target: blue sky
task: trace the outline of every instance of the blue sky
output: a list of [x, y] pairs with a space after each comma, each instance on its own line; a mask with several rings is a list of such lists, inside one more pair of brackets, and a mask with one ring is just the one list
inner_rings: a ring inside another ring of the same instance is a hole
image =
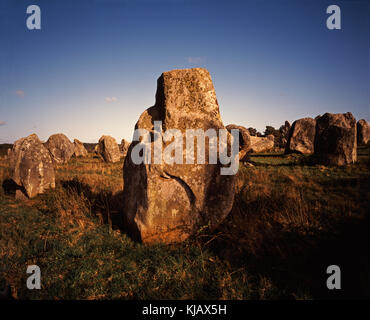
[[[358, 1], [284, 1], [152, 0], [81, 0], [77, 1], [59, 0], [0, 0], [0, 143], [10, 142], [34, 132], [45, 141], [52, 133], [63, 132], [71, 139], [77, 138], [85, 142], [96, 142], [102, 134], [112, 135], [118, 140], [131, 139], [134, 126], [140, 114], [154, 103], [156, 80], [162, 72], [179, 68], [204, 67], [211, 72], [224, 124], [235, 123], [263, 131], [266, 125], [278, 127], [286, 121], [331, 112], [337, 113], [351, 111], [357, 119], [370, 119], [370, 4], [368, 0]], [[26, 7], [35, 3], [41, 7], [41, 30], [27, 30], [26, 25]], [[326, 26], [326, 8], [332, 4], [340, 5], [342, 30], [328, 30]]]

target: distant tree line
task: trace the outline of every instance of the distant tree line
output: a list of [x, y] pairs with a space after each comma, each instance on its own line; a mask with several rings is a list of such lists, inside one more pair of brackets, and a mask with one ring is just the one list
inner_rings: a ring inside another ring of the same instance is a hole
[[275, 139], [275, 146], [279, 147], [280, 148], [285, 148], [286, 142], [287, 144], [288, 133], [291, 125], [288, 121], [284, 121], [286, 122], [278, 129], [276, 129], [272, 126], [266, 126], [266, 128], [262, 135], [261, 131], [260, 133], [256, 128], [249, 127], [248, 130], [251, 136], [263, 137], [269, 135], [273, 135]]

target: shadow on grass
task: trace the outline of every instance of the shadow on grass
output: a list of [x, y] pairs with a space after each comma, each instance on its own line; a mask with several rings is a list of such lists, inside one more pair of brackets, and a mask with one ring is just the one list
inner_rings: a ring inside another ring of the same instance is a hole
[[[333, 178], [325, 180], [320, 181], [320, 183], [323, 187], [328, 188], [337, 188], [338, 186], [342, 188], [362, 188], [363, 191], [368, 190], [370, 190], [370, 178], [365, 176], [363, 177], [359, 177], [355, 178], [351, 177], [345, 178], [339, 178], [333, 179]], [[357, 196], [361, 197], [363, 193], [357, 195]]]
[[108, 224], [114, 229], [124, 229], [123, 216], [122, 207], [123, 209], [123, 190], [113, 194], [111, 190], [102, 190], [96, 193], [92, 191], [91, 187], [89, 185], [82, 182], [77, 179], [67, 180], [61, 181], [61, 186], [67, 190], [71, 190], [75, 191], [79, 196], [84, 195], [89, 201], [91, 205], [91, 211], [94, 215], [99, 217], [102, 223]]
[[17, 196], [22, 198], [25, 199], [27, 198], [26, 191], [24, 187], [23, 186], [19, 186], [14, 180], [10, 179], [5, 179], [2, 184], [2, 187], [5, 195], [15, 197]]
[[[295, 224], [281, 223], [281, 213], [272, 213], [284, 204], [284, 200], [277, 201], [272, 204], [271, 198], [263, 196], [254, 201], [245, 201], [239, 194], [235, 201], [232, 211], [222, 226], [211, 235], [202, 240], [203, 244], [222, 259], [227, 260], [234, 268], [244, 268], [251, 274], [268, 278], [278, 289], [277, 295], [272, 299], [296, 299], [299, 292], [306, 292], [314, 299], [370, 299], [370, 244], [369, 237], [370, 223], [367, 211], [369, 203], [365, 201], [360, 216], [343, 215], [343, 211], [336, 216], [331, 215], [327, 217], [328, 227], [322, 222], [307, 226], [302, 222]], [[341, 270], [342, 290], [327, 290], [326, 282], [329, 276], [326, 272], [329, 265], [338, 265]], [[328, 212], [322, 211], [314, 213], [308, 212], [308, 214], [315, 214], [324, 219]]]
[[91, 215], [94, 217], [98, 218], [101, 224], [108, 224], [113, 229], [118, 229], [124, 232], [126, 231], [125, 225], [123, 219], [123, 215], [122, 211], [123, 205], [123, 191], [114, 193], [110, 190], [101, 190], [97, 192], [93, 191], [90, 185], [82, 182], [76, 178], [71, 180], [63, 180], [59, 182], [55, 190], [48, 190], [47, 194], [40, 195], [40, 199], [42, 199], [45, 206], [38, 209], [47, 212], [60, 210], [58, 203], [63, 207], [80, 208], [88, 208]]
[[3, 181], [2, 186], [3, 190], [5, 195], [15, 196], [17, 190], [21, 189], [20, 188], [12, 179], [7, 179]]

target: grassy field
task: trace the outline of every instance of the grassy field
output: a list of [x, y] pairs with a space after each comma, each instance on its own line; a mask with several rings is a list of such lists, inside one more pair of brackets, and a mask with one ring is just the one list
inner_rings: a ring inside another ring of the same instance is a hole
[[[18, 201], [0, 190], [0, 289], [10, 284], [13, 298], [26, 299], [309, 299], [336, 298], [370, 298], [369, 229], [370, 173], [368, 148], [360, 148], [358, 164], [342, 168], [313, 165], [310, 157], [276, 154], [251, 154], [251, 165], [241, 164], [238, 175], [237, 192], [233, 209], [224, 223], [215, 231], [200, 230], [197, 235], [185, 243], [169, 245], [143, 245], [132, 241], [126, 234], [122, 219], [122, 163], [106, 164], [93, 157], [74, 159], [67, 165], [61, 165], [56, 168], [57, 188], [32, 200]], [[340, 265], [342, 273], [342, 290], [330, 291], [326, 289], [326, 267], [333, 264]], [[32, 264], [39, 265], [42, 273], [42, 290], [27, 290], [26, 285], [26, 267]], [[0, 183], [7, 179], [10, 174], [6, 158], [0, 161]]]

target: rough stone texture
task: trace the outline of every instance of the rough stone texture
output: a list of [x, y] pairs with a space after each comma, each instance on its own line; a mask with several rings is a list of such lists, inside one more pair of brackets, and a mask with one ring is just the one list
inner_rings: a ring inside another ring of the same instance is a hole
[[285, 154], [292, 153], [310, 154], [314, 153], [314, 144], [316, 125], [316, 120], [309, 118], [302, 118], [294, 121], [289, 131], [288, 138], [285, 150]]
[[[235, 175], [220, 175], [221, 164], [208, 164], [208, 147], [206, 151], [206, 164], [177, 164], [169, 165], [164, 162], [160, 164], [134, 164], [131, 155], [133, 149], [139, 142], [133, 141], [129, 149], [124, 165], [124, 210], [126, 223], [130, 226], [133, 235], [144, 242], [178, 242], [184, 240], [196, 232], [200, 226], [207, 225], [212, 229], [219, 225], [231, 210], [235, 191]], [[202, 68], [175, 70], [163, 73], [157, 82], [156, 102], [154, 106], [144, 111], [137, 122], [136, 127], [145, 129], [153, 134], [153, 124], [155, 120], [162, 121], [163, 130], [172, 129], [181, 130], [184, 137], [185, 129], [216, 129], [225, 129], [220, 116], [218, 103], [212, 81], [208, 71]], [[171, 142], [165, 142], [160, 137], [163, 149]], [[227, 133], [230, 142], [232, 137]], [[151, 142], [152, 150], [155, 143]]]
[[357, 122], [357, 131], [358, 145], [366, 145], [369, 143], [370, 139], [370, 125], [366, 120], [362, 119]]
[[232, 129], [238, 129], [239, 131], [239, 161], [244, 162], [246, 162], [248, 159], [247, 153], [250, 151], [251, 147], [251, 141], [250, 137], [249, 130], [242, 126], [231, 124], [226, 126], [226, 128], [230, 133]]
[[347, 165], [356, 162], [357, 158], [357, 149], [356, 120], [350, 112], [343, 114], [337, 114], [325, 113], [324, 115], [317, 119], [316, 126], [316, 131], [314, 147], [316, 157], [318, 162], [325, 165]]
[[284, 125], [282, 125], [279, 129], [279, 136], [277, 141], [275, 141], [275, 145], [276, 145], [280, 148], [285, 148], [287, 144], [289, 133], [291, 126], [289, 122], [287, 121], [285, 121]]
[[120, 144], [119, 147], [121, 154], [122, 157], [125, 157], [129, 148], [130, 144], [130, 142], [129, 142], [124, 139], [122, 139]]
[[75, 152], [75, 148], [73, 143], [63, 134], [62, 133], [58, 133], [58, 134], [51, 135], [48, 140], [44, 145], [49, 151], [52, 157], [52, 160], [56, 163], [60, 164], [67, 163]]
[[121, 158], [119, 147], [114, 137], [108, 136], [102, 136], [99, 140], [98, 144], [95, 148], [96, 153], [106, 162], [110, 163], [114, 163], [120, 161], [120, 156]]
[[268, 135], [267, 137], [264, 137], [250, 136], [251, 144], [250, 152], [258, 153], [270, 151], [274, 148], [274, 136], [272, 135]]
[[29, 198], [35, 197], [38, 194], [42, 193], [49, 188], [55, 188], [55, 176], [52, 159], [48, 150], [43, 145], [35, 133], [25, 138], [22, 138], [16, 141], [10, 154], [9, 159], [11, 170], [11, 175], [12, 179], [22, 190]]
[[77, 139], [74, 139], [74, 143], [73, 141], [74, 147], [74, 155], [77, 157], [87, 157], [88, 155], [88, 153], [82, 142]]

